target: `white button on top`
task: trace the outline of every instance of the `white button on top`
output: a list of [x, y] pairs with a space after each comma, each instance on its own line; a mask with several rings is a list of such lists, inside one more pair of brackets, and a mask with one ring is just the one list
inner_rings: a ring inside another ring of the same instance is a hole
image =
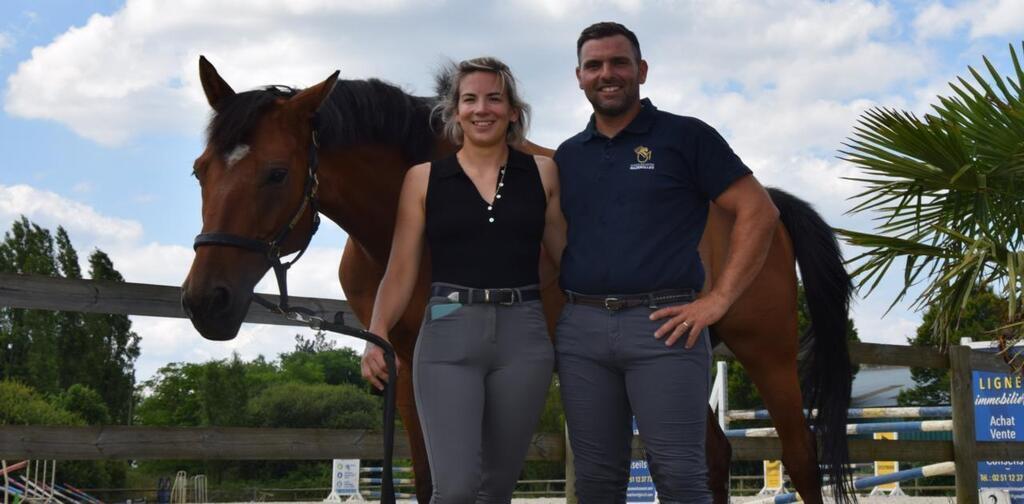
[[489, 217], [489, 222], [493, 223], [495, 220], [492, 216], [490, 219]]
[[492, 211], [493, 209], [493, 207], [491, 206], [489, 206], [487, 207], [488, 211]]

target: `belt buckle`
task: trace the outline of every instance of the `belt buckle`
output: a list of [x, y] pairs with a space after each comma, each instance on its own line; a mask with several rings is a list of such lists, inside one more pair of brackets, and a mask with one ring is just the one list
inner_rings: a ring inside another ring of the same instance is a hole
[[604, 299], [604, 307], [609, 311], [614, 312], [618, 311], [622, 309], [624, 305], [624, 300], [614, 297], [609, 297]]
[[515, 304], [516, 302], [516, 292], [517, 291], [509, 289], [508, 291], [510, 295], [509, 301], [505, 302], [504, 300], [498, 303], [505, 306], [511, 306]]

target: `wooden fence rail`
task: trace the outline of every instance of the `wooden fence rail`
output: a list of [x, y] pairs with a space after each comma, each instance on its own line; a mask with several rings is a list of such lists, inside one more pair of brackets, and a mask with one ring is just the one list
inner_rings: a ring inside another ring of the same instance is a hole
[[[93, 280], [79, 280], [7, 273], [0, 273], [0, 306], [18, 308], [179, 318], [186, 318], [181, 305], [181, 287]], [[339, 312], [347, 325], [363, 328], [346, 301], [290, 296], [290, 303], [295, 306], [301, 306], [311, 309], [320, 317], [336, 321]], [[290, 320], [253, 303], [245, 319], [246, 322], [275, 325], [306, 326], [301, 323]], [[276, 303], [280, 297], [264, 293], [266, 298]]]
[[[0, 306], [16, 308], [120, 314], [178, 318], [186, 318], [180, 303], [181, 291], [179, 287], [91, 280], [77, 280], [0, 272]], [[935, 349], [883, 344], [859, 343], [853, 342], [850, 347], [851, 361], [863, 364], [939, 368], [949, 368], [949, 356]], [[346, 301], [290, 296], [292, 305], [310, 308], [323, 318], [335, 321], [340, 313], [347, 325], [363, 328]], [[254, 323], [297, 326], [305, 325], [277, 315], [254, 303], [244, 321]], [[1005, 363], [996, 355], [974, 352], [971, 356], [972, 369], [1003, 372], [1007, 369]], [[723, 345], [714, 350], [717, 356], [731, 357], [731, 352]], [[277, 302], [278, 296], [265, 294], [268, 299]]]
[[[323, 429], [287, 429], [128, 427], [122, 426], [78, 427], [0, 426], [0, 458], [16, 459], [25, 458], [67, 460], [123, 459], [288, 459], [379, 458], [382, 441], [379, 434], [366, 431], [346, 431]], [[894, 345], [852, 343], [850, 350], [852, 363], [935, 368], [952, 370], [953, 441], [894, 441], [850, 439], [851, 461], [899, 460], [913, 462], [957, 461], [957, 503], [977, 503], [977, 460], [1024, 460], [1024, 442], [975, 442], [971, 371], [978, 370], [1005, 373], [1008, 368], [999, 356], [955, 345], [946, 353], [933, 349]], [[0, 273], [0, 306], [21, 308], [184, 318], [180, 303], [180, 288], [167, 286], [67, 279]], [[764, 438], [730, 439], [735, 460], [760, 460], [781, 458], [781, 446], [778, 439]], [[359, 327], [359, 323], [345, 301], [292, 297], [293, 304], [317, 310], [319, 316]], [[531, 460], [567, 460], [564, 435], [537, 434], [527, 457]], [[301, 326], [253, 304], [246, 322]], [[396, 456], [404, 458], [410, 455], [405, 436], [396, 437]], [[730, 357], [730, 351], [720, 347], [715, 355]], [[643, 451], [637, 439], [633, 451], [638, 455]]]

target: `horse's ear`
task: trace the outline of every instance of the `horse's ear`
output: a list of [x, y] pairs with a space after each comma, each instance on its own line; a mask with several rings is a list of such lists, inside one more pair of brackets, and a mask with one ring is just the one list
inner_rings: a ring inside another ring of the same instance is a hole
[[291, 99], [290, 103], [299, 114], [305, 117], [312, 115], [331, 94], [337, 82], [340, 71], [336, 71], [325, 80], [318, 84], [308, 88], [300, 92]]
[[218, 73], [214, 66], [203, 56], [201, 55], [199, 59], [199, 70], [201, 83], [207, 99], [210, 106], [216, 110], [224, 99], [235, 95], [234, 91]]

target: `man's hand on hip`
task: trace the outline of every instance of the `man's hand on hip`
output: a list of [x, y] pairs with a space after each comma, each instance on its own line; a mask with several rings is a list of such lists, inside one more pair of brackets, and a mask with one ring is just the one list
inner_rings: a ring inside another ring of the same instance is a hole
[[667, 337], [665, 341], [666, 346], [671, 346], [684, 335], [688, 334], [684, 347], [688, 349], [693, 347], [702, 331], [722, 318], [729, 308], [729, 302], [712, 293], [691, 303], [658, 309], [649, 316], [651, 320], [669, 319], [654, 333], [655, 338], [660, 339]]

